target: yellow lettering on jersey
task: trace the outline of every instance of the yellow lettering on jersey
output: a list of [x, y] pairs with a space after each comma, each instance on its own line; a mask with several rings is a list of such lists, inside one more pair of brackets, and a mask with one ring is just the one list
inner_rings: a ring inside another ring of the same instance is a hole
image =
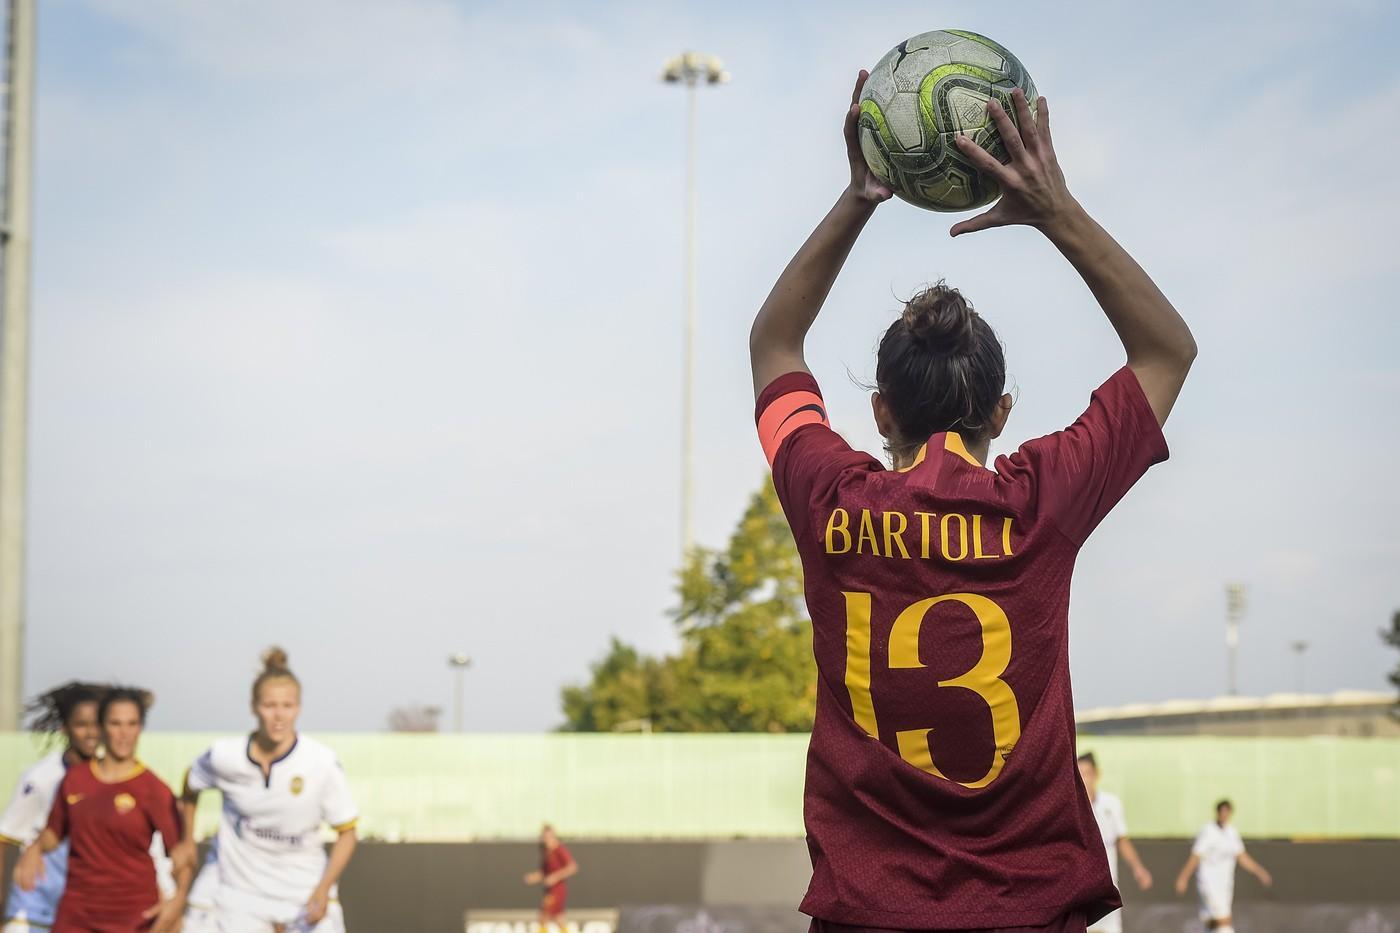
[[1002, 542], [1003, 556], [1013, 556], [1013, 552], [1011, 548], [1011, 541], [1012, 521], [1012, 517], [1005, 517], [1003, 525]]
[[854, 720], [870, 736], [878, 738], [878, 726], [876, 721], [871, 692], [871, 593], [844, 593], [847, 615], [847, 659], [845, 675], [845, 682], [851, 702]]
[[908, 519], [903, 513], [895, 511], [886, 511], [883, 515], [883, 527], [885, 556], [894, 558], [896, 546], [902, 559], [910, 559], [910, 554], [905, 545], [902, 536], [908, 525]]
[[866, 509], [861, 509], [860, 520], [856, 549], [857, 554], [865, 553], [864, 547], [868, 540], [871, 555], [881, 556], [870, 511]]
[[1001, 554], [989, 554], [984, 552], [982, 537], [982, 515], [977, 514], [972, 517], [972, 538], [974, 553], [974, 559], [984, 559], [1001, 557]]
[[[994, 747], [988, 772], [974, 782], [960, 782], [969, 789], [985, 787], [996, 779], [1020, 737], [1019, 707], [1010, 686], [1000, 679], [1010, 661], [1011, 635], [1009, 620], [996, 602], [976, 594], [957, 593], [921, 600], [906, 608], [896, 619], [891, 629], [889, 643], [889, 668], [894, 669], [924, 668], [919, 656], [919, 638], [923, 620], [934, 605], [947, 601], [957, 601], [972, 610], [981, 628], [983, 653], [972, 669], [957, 677], [937, 682], [939, 687], [959, 687], [973, 691], [987, 704], [992, 716]], [[934, 763], [929, 737], [933, 729], [913, 729], [896, 732], [896, 743], [903, 760], [937, 777], [946, 778]]]
[[[965, 517], [956, 513], [944, 514], [940, 522], [940, 537], [941, 551], [944, 558], [954, 562], [963, 560], [968, 555], [967, 524]], [[959, 547], [957, 556], [953, 556], [950, 544], [949, 526], [952, 519], [957, 519], [958, 527], [958, 537]]]
[[[825, 548], [827, 553], [832, 555], [848, 553], [852, 545], [849, 529], [849, 515], [845, 509], [837, 508], [832, 511], [827, 524], [825, 536]], [[839, 549], [835, 546], [834, 541], [838, 534], [843, 542]]]
[[936, 513], [917, 511], [913, 513], [921, 519], [921, 557], [928, 560], [931, 556], [931, 544], [932, 540], [931, 529], [931, 520], [935, 517]]

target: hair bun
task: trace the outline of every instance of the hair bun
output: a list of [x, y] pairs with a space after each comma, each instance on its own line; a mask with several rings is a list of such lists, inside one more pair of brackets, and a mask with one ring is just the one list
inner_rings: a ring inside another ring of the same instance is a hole
[[941, 280], [916, 294], [906, 303], [902, 318], [904, 325], [919, 346], [930, 352], [949, 355], [968, 355], [975, 347], [974, 312], [971, 305], [956, 288], [949, 287]]
[[288, 654], [281, 647], [273, 646], [264, 651], [261, 656], [265, 672], [289, 672], [289, 665]]

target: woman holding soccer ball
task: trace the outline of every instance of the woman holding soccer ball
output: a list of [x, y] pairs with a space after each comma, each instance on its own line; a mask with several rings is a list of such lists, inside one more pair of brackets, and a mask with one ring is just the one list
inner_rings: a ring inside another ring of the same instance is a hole
[[829, 426], [825, 402], [804, 358], [804, 341], [856, 239], [892, 189], [873, 175], [859, 147], [861, 71], [844, 124], [851, 182], [781, 275], [753, 323], [750, 346], [760, 439], [801, 555], [819, 677], [817, 709], [808, 762], [804, 812], [814, 876], [801, 908], [822, 927], [1078, 931], [1120, 904], [1094, 815], [1076, 767], [1068, 650], [1068, 593], [1077, 552], [1100, 522], [1167, 449], [1161, 432], [1197, 352], [1190, 330], [1149, 277], [1070, 194], [1056, 156], [1045, 98], [1032, 107], [1018, 88], [1010, 114], [991, 98], [985, 108], [1009, 156], [1005, 165], [962, 134], [953, 143], [963, 158], [999, 185], [1003, 197], [986, 212], [951, 227], [954, 237], [1010, 224], [1037, 228], [1081, 275], [1122, 343], [1126, 360], [1093, 392], [1087, 409], [1069, 428], [1024, 444], [988, 467], [990, 442], [1002, 434], [1011, 413], [1002, 345], [965, 296], [940, 282], [911, 297], [879, 341], [872, 409], [891, 464], [852, 448]]
[[[344, 772], [331, 749], [296, 731], [302, 690], [281, 648], [271, 648], [263, 656], [263, 669], [253, 681], [250, 703], [258, 725], [250, 736], [218, 740], [194, 761], [187, 776], [183, 800], [186, 834], [177, 857], [188, 864], [195, 860], [193, 824], [199, 793], [214, 788], [224, 797], [218, 835], [191, 892], [184, 933], [344, 933], [344, 918], [337, 896], [337, 883], [355, 851], [357, 810]], [[328, 857], [321, 840], [321, 826], [328, 823], [337, 836]]]

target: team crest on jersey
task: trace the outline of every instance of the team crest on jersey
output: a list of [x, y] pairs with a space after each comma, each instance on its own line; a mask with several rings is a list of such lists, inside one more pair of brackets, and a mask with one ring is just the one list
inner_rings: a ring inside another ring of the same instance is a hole
[[84, 794], [80, 793], [67, 794], [66, 801], [69, 806], [74, 805], [79, 802], [84, 798]]
[[290, 790], [293, 795], [298, 795], [304, 790], [304, 780], [302, 776], [298, 775], [293, 777], [290, 783]]
[[125, 814], [135, 809], [136, 805], [135, 799], [131, 794], [125, 793], [120, 793], [114, 799], [114, 807], [119, 814]]

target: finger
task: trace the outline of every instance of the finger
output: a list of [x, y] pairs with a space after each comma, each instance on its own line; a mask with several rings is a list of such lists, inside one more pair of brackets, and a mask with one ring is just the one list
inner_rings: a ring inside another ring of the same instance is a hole
[[155, 917], [161, 912], [161, 905], [158, 904], [145, 910], [141, 915], [143, 919], [150, 919]]
[[1003, 141], [1013, 164], [1020, 163], [1026, 159], [1027, 153], [1020, 134], [1010, 116], [996, 99], [990, 99], [987, 105], [987, 111]]
[[1047, 98], [1042, 95], [1038, 98], [1036, 119], [1038, 133], [1045, 145], [1053, 150], [1053, 141], [1051, 133], [1049, 108]]
[[[955, 137], [955, 144], [963, 155], [980, 171], [994, 178], [1005, 187], [1011, 187], [1020, 180], [1011, 167], [1002, 163], [967, 136], [959, 135]], [[1002, 117], [1006, 119], [1004, 112]]]
[[1027, 151], [1035, 152], [1038, 148], [1038, 134], [1036, 124], [1023, 90], [1019, 87], [1013, 90], [1012, 101], [1016, 116], [1020, 137]]
[[861, 69], [858, 74], [851, 98], [853, 105], [857, 104], [864, 84], [869, 75], [868, 71]]
[[979, 215], [956, 224], [950, 229], [950, 236], [957, 237], [964, 234], [1006, 225], [1002, 215], [994, 207]]

